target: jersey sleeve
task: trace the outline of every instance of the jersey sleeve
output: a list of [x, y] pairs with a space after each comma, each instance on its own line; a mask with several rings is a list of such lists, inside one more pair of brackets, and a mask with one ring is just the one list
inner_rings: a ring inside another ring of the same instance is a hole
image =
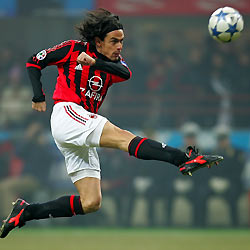
[[28, 73], [33, 89], [34, 95], [32, 101], [35, 102], [40, 102], [45, 101], [45, 94], [43, 93], [41, 80], [41, 70], [50, 65], [55, 65], [62, 64], [67, 61], [68, 58], [73, 49], [74, 45], [74, 41], [70, 40], [71, 41], [66, 41], [51, 48], [47, 49], [45, 49], [35, 54], [29, 58], [26, 64], [26, 66]]
[[112, 81], [113, 83], [117, 82], [121, 82], [127, 80], [131, 77], [132, 73], [125, 62], [121, 57], [120, 60], [116, 62], [111, 62], [105, 61], [101, 59], [96, 59], [96, 62], [94, 66], [95, 68], [111, 74], [112, 76]]

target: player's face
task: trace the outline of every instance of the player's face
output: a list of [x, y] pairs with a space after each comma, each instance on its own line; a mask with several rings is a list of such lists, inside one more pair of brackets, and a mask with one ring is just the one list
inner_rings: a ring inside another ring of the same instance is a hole
[[118, 29], [120, 30], [115, 30], [108, 33], [107, 34], [104, 39], [102, 42], [102, 40], [98, 40], [96, 43], [97, 51], [105, 56], [111, 60], [114, 61], [118, 60], [123, 47], [123, 45], [124, 33], [122, 29]]

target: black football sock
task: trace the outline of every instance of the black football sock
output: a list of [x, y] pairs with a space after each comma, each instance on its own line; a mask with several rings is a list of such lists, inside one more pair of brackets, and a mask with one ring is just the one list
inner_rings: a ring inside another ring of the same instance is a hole
[[185, 153], [180, 150], [176, 148], [170, 147], [163, 143], [160, 143], [151, 139], [143, 138], [137, 136], [133, 139], [131, 141], [128, 148], [129, 152], [129, 154], [136, 157], [137, 158], [147, 160], [156, 160], [161, 161], [168, 162], [175, 165], [175, 166], [179, 166], [183, 163], [187, 161], [187, 157]]
[[44, 203], [38, 204], [29, 204], [24, 211], [24, 219], [25, 221], [44, 219], [52, 217], [71, 217], [74, 215], [80, 214], [84, 214], [84, 212], [81, 205], [80, 196], [70, 195], [72, 196], [64, 196], [59, 198], [55, 200]]

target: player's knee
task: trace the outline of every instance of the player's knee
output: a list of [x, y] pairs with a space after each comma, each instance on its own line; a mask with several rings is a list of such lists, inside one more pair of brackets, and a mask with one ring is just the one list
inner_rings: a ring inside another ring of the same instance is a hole
[[90, 213], [95, 212], [101, 208], [101, 200], [102, 200], [101, 196], [97, 197], [96, 197], [82, 200], [81, 198], [81, 201], [83, 209], [84, 212], [86, 213]]

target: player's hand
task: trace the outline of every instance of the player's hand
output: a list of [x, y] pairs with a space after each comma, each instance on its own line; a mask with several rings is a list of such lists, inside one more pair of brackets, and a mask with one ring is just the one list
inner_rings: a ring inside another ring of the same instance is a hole
[[95, 59], [90, 56], [84, 52], [82, 52], [77, 58], [77, 62], [83, 65], [93, 66], [95, 63], [96, 62]]
[[46, 110], [46, 102], [45, 101], [43, 102], [35, 102], [37, 103], [33, 102], [32, 103], [32, 109], [33, 109], [40, 112], [45, 112]]

